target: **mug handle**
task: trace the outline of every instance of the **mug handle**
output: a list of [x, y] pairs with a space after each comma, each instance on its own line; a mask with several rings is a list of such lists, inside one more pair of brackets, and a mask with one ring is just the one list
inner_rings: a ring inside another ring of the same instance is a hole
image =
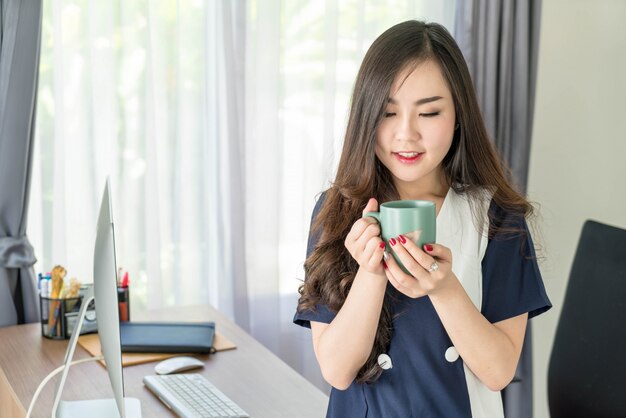
[[365, 214], [364, 213], [363, 217], [371, 217], [375, 218], [378, 222], [380, 225], [380, 212], [369, 212]]

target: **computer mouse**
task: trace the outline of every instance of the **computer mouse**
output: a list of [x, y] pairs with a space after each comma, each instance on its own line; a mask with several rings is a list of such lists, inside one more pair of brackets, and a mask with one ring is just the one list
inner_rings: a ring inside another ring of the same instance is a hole
[[200, 360], [196, 358], [192, 357], [184, 356], [179, 356], [177, 357], [173, 357], [162, 361], [155, 366], [155, 372], [160, 375], [176, 373], [193, 369], [201, 367], [204, 367], [204, 363]]

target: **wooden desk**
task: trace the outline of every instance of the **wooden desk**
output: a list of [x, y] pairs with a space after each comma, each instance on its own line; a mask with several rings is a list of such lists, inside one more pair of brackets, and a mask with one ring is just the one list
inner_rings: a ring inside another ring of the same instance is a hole
[[[204, 356], [205, 368], [193, 371], [202, 374], [244, 409], [252, 418], [305, 417], [324, 417], [329, 398], [230, 320], [211, 307], [205, 306], [195, 306], [164, 309], [139, 315], [132, 319], [147, 321], [215, 321], [217, 330], [237, 345], [237, 349]], [[42, 337], [39, 323], [0, 328], [0, 418], [24, 417], [36, 388], [46, 375], [62, 364], [68, 340], [56, 341]], [[106, 370], [98, 361], [71, 366], [62, 399], [67, 400], [106, 398], [113, 397]], [[154, 363], [124, 367], [125, 395], [140, 399], [143, 418], [175, 416], [142, 384], [143, 376], [154, 373]], [[52, 406], [53, 398], [59, 374], [48, 383], [38, 400], [33, 416], [49, 418]], [[73, 360], [90, 357], [88, 353], [78, 344]]]

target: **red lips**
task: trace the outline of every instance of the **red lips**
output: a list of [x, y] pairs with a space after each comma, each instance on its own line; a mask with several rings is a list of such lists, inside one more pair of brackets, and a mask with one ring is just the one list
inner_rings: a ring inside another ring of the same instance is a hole
[[421, 159], [424, 154], [425, 153], [418, 153], [410, 157], [404, 156], [398, 153], [393, 153], [394, 157], [399, 161], [402, 163], [406, 164], [410, 164], [415, 162]]

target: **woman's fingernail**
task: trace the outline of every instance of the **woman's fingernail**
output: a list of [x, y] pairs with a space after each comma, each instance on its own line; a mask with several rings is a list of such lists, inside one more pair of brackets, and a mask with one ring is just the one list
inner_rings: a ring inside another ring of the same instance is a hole
[[393, 238], [392, 237], [389, 241], [389, 243], [393, 246], [397, 245], [396, 244], [396, 240]]
[[398, 238], [399, 241], [403, 244], [407, 243], [406, 242], [406, 240], [405, 237], [403, 235], [399, 235]]
[[425, 247], [426, 251], [431, 252], [429, 251], [433, 251], [433, 246], [429, 244], [426, 244]]
[[385, 243], [381, 241], [379, 244], [379, 247], [382, 249], [386, 248], [385, 247]]
[[382, 262], [383, 264], [384, 269], [387, 269], [388, 267], [385, 261]]

